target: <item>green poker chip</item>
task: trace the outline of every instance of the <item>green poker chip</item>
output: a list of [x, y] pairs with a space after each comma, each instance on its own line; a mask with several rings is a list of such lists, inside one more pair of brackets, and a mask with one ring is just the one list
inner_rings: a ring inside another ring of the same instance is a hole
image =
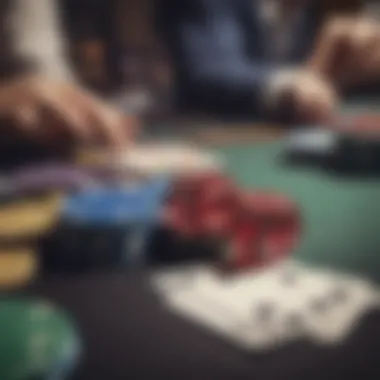
[[0, 380], [31, 380], [35, 379], [48, 380], [65, 380], [75, 367], [78, 361], [80, 352], [80, 346], [77, 333], [70, 319], [62, 312], [51, 305], [42, 301], [12, 300], [0, 300], [0, 344]]

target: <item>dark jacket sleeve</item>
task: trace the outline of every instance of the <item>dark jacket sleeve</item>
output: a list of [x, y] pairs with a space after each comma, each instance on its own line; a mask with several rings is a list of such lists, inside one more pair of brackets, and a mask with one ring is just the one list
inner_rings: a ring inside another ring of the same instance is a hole
[[174, 60], [179, 78], [179, 85], [184, 87], [185, 92], [192, 97], [194, 102], [201, 102], [205, 108], [212, 108], [226, 111], [231, 110], [240, 113], [259, 114], [263, 107], [263, 90], [273, 69], [266, 64], [252, 60], [245, 51], [245, 34], [232, 6], [233, 2], [222, 0], [204, 0], [178, 1], [162, 0], [157, 2], [157, 24]]

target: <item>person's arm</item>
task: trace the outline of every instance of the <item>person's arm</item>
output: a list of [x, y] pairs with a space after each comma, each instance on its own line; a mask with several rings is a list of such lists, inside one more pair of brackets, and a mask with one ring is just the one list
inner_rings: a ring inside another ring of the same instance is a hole
[[191, 83], [191, 88], [195, 96], [209, 107], [223, 109], [228, 112], [229, 109], [244, 113], [257, 114], [264, 110], [267, 105], [267, 95], [274, 93], [278, 87], [270, 85], [273, 79], [276, 83], [277, 70], [266, 63], [255, 62], [248, 57], [244, 50], [244, 37], [241, 25], [234, 16], [234, 10], [230, 8], [231, 2], [211, 2], [195, 0], [188, 8], [183, 4], [177, 6], [170, 1], [160, 1], [158, 11], [160, 28], [178, 68], [186, 78], [186, 82]]
[[16, 57], [27, 62], [32, 70], [45, 76], [58, 80], [73, 80], [73, 74], [67, 59], [65, 48], [65, 40], [61, 27], [58, 1], [54, 0], [11, 0], [11, 7], [8, 20], [10, 28], [13, 53]]

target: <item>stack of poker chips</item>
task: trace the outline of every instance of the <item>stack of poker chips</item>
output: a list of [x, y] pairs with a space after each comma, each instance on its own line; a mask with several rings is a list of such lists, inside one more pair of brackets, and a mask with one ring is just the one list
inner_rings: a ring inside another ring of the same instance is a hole
[[378, 176], [380, 173], [380, 116], [377, 114], [364, 114], [356, 117], [349, 116], [341, 118], [329, 125], [294, 132], [289, 135], [285, 145], [284, 153], [285, 162], [294, 165], [305, 165], [309, 167], [320, 168], [335, 175], [366, 176]]
[[365, 114], [352, 118], [346, 118], [333, 128], [334, 132], [338, 134], [338, 144], [331, 157], [329, 166], [343, 173], [350, 173], [358, 175], [378, 175], [380, 172], [380, 115], [376, 114]]
[[40, 262], [37, 247], [42, 236], [48, 233], [57, 218], [62, 198], [60, 194], [55, 193], [36, 197], [9, 200], [5, 203], [1, 204], [0, 211], [0, 291], [11, 290], [24, 286], [36, 276], [39, 270], [39, 264]]
[[91, 182], [89, 176], [73, 167], [55, 164], [37, 164], [26, 167], [9, 169], [2, 179], [0, 203], [0, 293], [9, 295], [0, 299], [0, 335], [2, 339], [0, 346], [0, 378], [9, 380], [52, 379], [66, 379], [77, 364], [80, 352], [79, 337], [72, 323], [63, 312], [40, 300], [26, 299], [12, 292], [22, 290], [40, 274], [41, 262], [39, 247], [45, 236], [53, 231], [60, 214], [66, 191], [77, 190], [87, 186]]
[[0, 283], [0, 289], [8, 289], [24, 285], [33, 279], [40, 270], [40, 261], [39, 248], [46, 235], [53, 231], [59, 217], [62, 203], [65, 197], [66, 193], [94, 186], [96, 182], [93, 175], [71, 165], [53, 162], [51, 163], [37, 163], [27, 166], [9, 169], [2, 179], [0, 189], [0, 260], [1, 264]]
[[297, 244], [301, 231], [301, 220], [299, 211], [295, 203], [285, 195], [272, 192], [260, 191], [246, 191], [238, 188], [231, 179], [220, 174], [215, 173], [209, 174], [185, 176], [174, 182], [170, 198], [167, 204], [165, 216], [161, 229], [156, 235], [151, 248], [153, 257], [159, 262], [168, 262], [175, 263], [179, 261], [207, 260], [214, 262], [221, 268], [235, 270], [269, 265], [290, 255]]
[[171, 182], [167, 177], [157, 177], [149, 180], [139, 180], [107, 186], [100, 186], [82, 190], [67, 196], [63, 204], [60, 217], [54, 232], [47, 236], [42, 247], [43, 266], [46, 271], [94, 271], [137, 266], [145, 263], [148, 255], [147, 248], [151, 235], [161, 221], [162, 207], [167, 196]]

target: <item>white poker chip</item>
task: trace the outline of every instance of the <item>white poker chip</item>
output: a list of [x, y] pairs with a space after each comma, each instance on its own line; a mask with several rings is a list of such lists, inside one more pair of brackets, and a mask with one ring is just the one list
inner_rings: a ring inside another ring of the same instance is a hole
[[289, 151], [306, 152], [314, 153], [321, 152], [327, 152], [332, 150], [336, 142], [336, 135], [334, 132], [324, 129], [317, 129], [313, 130], [298, 131], [293, 133], [288, 136], [287, 141], [287, 147]]

